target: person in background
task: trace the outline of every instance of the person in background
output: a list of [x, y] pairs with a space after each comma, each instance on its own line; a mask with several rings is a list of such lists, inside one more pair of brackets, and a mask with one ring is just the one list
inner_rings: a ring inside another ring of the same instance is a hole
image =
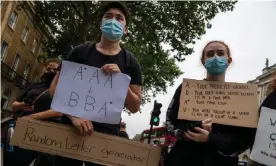
[[[101, 33], [102, 31], [100, 42], [93, 45], [85, 58], [79, 60], [80, 56], [87, 52], [87, 47], [86, 43], [75, 47], [69, 54], [67, 57], [69, 61], [101, 68], [102, 72], [106, 74], [119, 73], [124, 73], [130, 76], [131, 79], [125, 102], [125, 106], [131, 113], [135, 113], [139, 111], [141, 103], [141, 96], [142, 92], [141, 88], [142, 82], [142, 78], [140, 66], [136, 58], [131, 54], [127, 54], [129, 51], [120, 47], [120, 43], [122, 36], [126, 34], [128, 30], [127, 25], [128, 27], [130, 16], [127, 8], [122, 2], [112, 1], [105, 5], [101, 13]], [[92, 122], [90, 120], [69, 115], [64, 115], [60, 118], [62, 124], [72, 125], [78, 129], [81, 135], [87, 136], [92, 134], [93, 130], [107, 134], [118, 135], [120, 128], [120, 124], [111, 124]], [[69, 165], [80, 166], [84, 163], [78, 160], [57, 156], [55, 158], [55, 166], [62, 166]], [[59, 76], [59, 72], [51, 84], [50, 92], [52, 96], [54, 95]], [[85, 162], [85, 166], [99, 165], [94, 163]], [[128, 62], [130, 62], [130, 66], [128, 66]]]
[[[165, 160], [165, 166], [181, 166], [185, 165], [190, 166], [237, 166], [238, 162], [238, 155], [249, 148], [249, 145], [253, 138], [251, 134], [252, 130], [249, 128], [232, 126], [219, 124], [212, 124], [212, 119], [206, 119], [202, 121], [200, 127], [191, 127], [191, 124], [195, 124], [195, 121], [179, 120], [177, 118], [179, 108], [182, 85], [180, 85], [176, 90], [167, 112], [167, 121], [178, 131], [176, 135], [178, 139]], [[204, 80], [210, 81], [225, 82], [226, 71], [232, 60], [229, 47], [224, 42], [218, 41], [210, 41], [205, 47], [202, 52], [201, 61], [207, 71], [206, 79]]]
[[[276, 110], [276, 72], [274, 72], [274, 79], [273, 79], [271, 84], [270, 86], [272, 91], [270, 92], [261, 105], [259, 110], [261, 111], [261, 107], [266, 107], [271, 109]], [[246, 165], [249, 166], [265, 166], [267, 165], [261, 164], [252, 160], [249, 160], [248, 164]], [[255, 128], [253, 132], [254, 137], [255, 137], [256, 133], [257, 130]], [[250, 148], [252, 150], [254, 143], [253, 141]]]
[[125, 122], [121, 122], [120, 125], [120, 129], [119, 136], [122, 137], [129, 139], [129, 137], [126, 131], [126, 123]]
[[[48, 59], [45, 63], [43, 72], [41, 76], [41, 81], [32, 84], [26, 89], [21, 94], [12, 105], [13, 112], [20, 112], [20, 117], [27, 117], [32, 119], [50, 121], [54, 122], [58, 122], [61, 115], [61, 113], [56, 112], [50, 109], [50, 106], [52, 101], [52, 97], [49, 92], [50, 85], [56, 74], [57, 68], [60, 64], [60, 59]], [[18, 148], [20, 147], [14, 147], [14, 152], [10, 153], [6, 153], [7, 157], [4, 161], [4, 165], [9, 166], [29, 166], [35, 158], [35, 166], [51, 166], [53, 163], [53, 156], [44, 154], [29, 150]]]

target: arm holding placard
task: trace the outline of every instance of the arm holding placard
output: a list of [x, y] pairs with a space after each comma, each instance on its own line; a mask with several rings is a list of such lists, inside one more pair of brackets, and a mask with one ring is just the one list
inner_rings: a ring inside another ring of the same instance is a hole
[[[130, 86], [129, 87], [127, 93], [125, 105], [128, 110], [133, 113], [135, 113], [139, 111], [141, 103], [141, 85], [136, 85], [132, 84], [133, 82], [139, 84], [137, 83], [141, 82], [141, 71], [140, 74], [138, 82], [137, 80], [137, 73], [133, 74], [134, 76], [135, 77], [131, 78]], [[107, 64], [102, 67], [102, 71], [106, 74], [119, 73], [121, 72], [117, 64]], [[141, 68], [137, 69], [140, 70], [140, 69]]]
[[[93, 131], [93, 126], [92, 122], [86, 119], [76, 117], [69, 115], [66, 114], [67, 117], [71, 120], [73, 125], [79, 130], [81, 135], [91, 135]], [[54, 96], [55, 90], [58, 82], [59, 76], [59, 72], [58, 72], [55, 77], [51, 84], [49, 91], [50, 95], [53, 96]]]
[[33, 119], [40, 120], [49, 119], [55, 117], [60, 117], [62, 114], [51, 109], [49, 110], [33, 114], [26, 116], [27, 117]]
[[[180, 98], [182, 86], [182, 83], [176, 90], [171, 102], [167, 111], [167, 116], [166, 121], [170, 123], [174, 127], [175, 131], [171, 133], [177, 133], [175, 134], [178, 138], [178, 140], [187, 140], [187, 139], [198, 142], [207, 142], [209, 133], [210, 132], [212, 127], [212, 123], [211, 119], [206, 119], [202, 121], [198, 122], [183, 120], [181, 120], [177, 119], [178, 112], [180, 103]], [[193, 133], [193, 132], [197, 132], [198, 133]]]
[[[140, 110], [140, 106], [142, 102], [142, 98], [141, 96], [142, 92], [141, 88], [142, 82], [142, 76], [140, 66], [137, 60], [133, 58], [131, 58], [131, 78], [130, 85], [128, 89], [126, 98], [125, 102], [125, 106], [131, 113], [135, 113], [139, 111]], [[107, 64], [102, 67], [102, 71], [106, 74], [114, 73], [118, 73], [121, 72], [117, 64]]]
[[[66, 115], [71, 121], [74, 126], [79, 130], [81, 135], [91, 135], [93, 131], [93, 126], [92, 122], [86, 119], [82, 118], [80, 118], [69, 115], [66, 114]], [[50, 95], [53, 97], [55, 93], [56, 87], [58, 83], [59, 77], [60, 76], [61, 64], [58, 68], [59, 70], [56, 75], [52, 82], [50, 87], [49, 90]], [[72, 61], [74, 61], [73, 57], [76, 53], [77, 55], [77, 49], [78, 49], [82, 46], [78, 46], [75, 48], [68, 54], [67, 59], [67, 60]]]

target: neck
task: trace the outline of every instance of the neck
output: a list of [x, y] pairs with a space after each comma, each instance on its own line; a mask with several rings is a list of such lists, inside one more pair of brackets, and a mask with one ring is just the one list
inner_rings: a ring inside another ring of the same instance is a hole
[[102, 35], [101, 40], [99, 43], [99, 47], [103, 49], [104, 50], [111, 51], [115, 51], [120, 49], [120, 40], [116, 41], [110, 41], [106, 39], [105, 39]]
[[225, 72], [219, 75], [212, 75], [209, 73], [207, 73], [207, 79], [208, 81], [212, 81], [225, 82]]

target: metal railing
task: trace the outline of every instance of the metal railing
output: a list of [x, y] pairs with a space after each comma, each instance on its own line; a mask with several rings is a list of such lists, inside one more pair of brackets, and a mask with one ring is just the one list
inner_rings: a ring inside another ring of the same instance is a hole
[[8, 65], [6, 64], [2, 61], [1, 62], [1, 76], [6, 78], [11, 81], [12, 81], [18, 86], [21, 88], [24, 88], [28, 86], [29, 84], [29, 83], [26, 79], [16, 72]]

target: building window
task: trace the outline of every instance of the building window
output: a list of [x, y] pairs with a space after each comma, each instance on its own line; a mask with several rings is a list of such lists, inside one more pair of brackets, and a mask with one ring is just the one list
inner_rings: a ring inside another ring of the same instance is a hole
[[15, 25], [18, 18], [18, 14], [14, 11], [11, 15], [8, 25], [13, 29], [15, 28]]
[[25, 81], [29, 78], [28, 77], [30, 70], [30, 66], [31, 65], [27, 64], [25, 70], [23, 76], [24, 74], [23, 78], [24, 76], [24, 79], [22, 83], [24, 86], [26, 85], [27, 81]]
[[27, 24], [24, 28], [23, 32], [22, 33], [21, 40], [25, 43], [26, 42], [29, 31], [29, 27], [28, 29]]
[[13, 79], [15, 77], [15, 73], [18, 67], [20, 59], [20, 55], [18, 54], [17, 54], [16, 55], [13, 62], [11, 67], [12, 71], [11, 70], [10, 74]]
[[11, 96], [11, 90], [8, 88], [3, 91], [1, 92], [3, 92], [1, 98], [1, 108], [3, 109], [7, 109], [8, 104]]
[[1, 46], [1, 61], [3, 61], [4, 60], [7, 53], [8, 48], [8, 44], [4, 39]]
[[36, 39], [34, 39], [31, 50], [33, 54], [34, 52], [35, 54], [36, 46], [37, 48], [37, 43], [38, 43]]

